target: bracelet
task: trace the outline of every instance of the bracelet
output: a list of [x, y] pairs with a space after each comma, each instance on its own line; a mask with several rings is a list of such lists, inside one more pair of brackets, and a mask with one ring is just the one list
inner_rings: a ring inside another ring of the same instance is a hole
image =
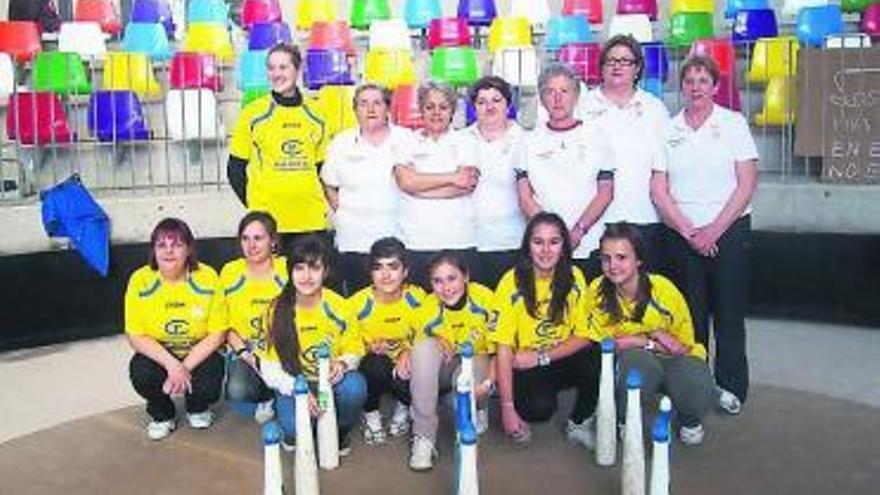
[[491, 394], [494, 390], [494, 382], [490, 379], [488, 378], [481, 382], [481, 384], [484, 388], [487, 394]]
[[500, 403], [502, 407], [515, 407], [514, 402], [510, 401], [504, 401]]

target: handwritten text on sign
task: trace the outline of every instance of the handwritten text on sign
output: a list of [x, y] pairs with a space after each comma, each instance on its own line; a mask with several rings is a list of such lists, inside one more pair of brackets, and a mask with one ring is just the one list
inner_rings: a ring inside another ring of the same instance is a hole
[[880, 119], [880, 89], [865, 89], [880, 87], [875, 83], [880, 80], [880, 68], [854, 67], [837, 70], [834, 76], [834, 85], [829, 88], [828, 96], [830, 125], [825, 125], [827, 147], [823, 170], [823, 180], [830, 182], [861, 183], [880, 183]]

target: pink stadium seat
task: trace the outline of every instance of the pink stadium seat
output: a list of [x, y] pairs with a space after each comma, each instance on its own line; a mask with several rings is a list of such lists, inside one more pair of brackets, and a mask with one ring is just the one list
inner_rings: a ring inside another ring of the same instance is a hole
[[11, 96], [6, 117], [6, 130], [10, 139], [16, 139], [23, 144], [69, 143], [75, 140], [75, 134], [71, 131], [66, 119], [66, 113], [59, 96], [50, 92], [20, 92]]

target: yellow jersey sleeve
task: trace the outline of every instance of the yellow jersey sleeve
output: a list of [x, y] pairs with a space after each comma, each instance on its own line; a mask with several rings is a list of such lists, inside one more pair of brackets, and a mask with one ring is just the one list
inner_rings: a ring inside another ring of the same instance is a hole
[[495, 305], [497, 313], [495, 328], [489, 332], [488, 338], [497, 345], [498, 344], [517, 348], [516, 333], [518, 316], [515, 304], [519, 296], [515, 285], [514, 274], [513, 270], [509, 270], [502, 278], [499, 282], [494, 295]]
[[229, 151], [230, 155], [249, 161], [253, 151], [253, 141], [251, 131], [251, 127], [254, 111], [265, 107], [266, 103], [265, 99], [272, 97], [268, 95], [252, 102], [241, 110], [232, 134], [229, 145]]
[[425, 296], [424, 291], [417, 287], [408, 285], [403, 289], [401, 299], [392, 303], [380, 303], [374, 296], [371, 287], [364, 288], [349, 299], [350, 309], [354, 316], [354, 322], [365, 344], [382, 340], [387, 344], [389, 357], [395, 359], [405, 350], [411, 348], [415, 335], [415, 329], [417, 325], [415, 316]]
[[273, 261], [273, 271], [264, 278], [256, 279], [248, 275], [246, 261], [242, 259], [233, 260], [225, 265], [220, 276], [223, 297], [222, 304], [228, 327], [244, 340], [254, 349], [264, 349], [266, 337], [264, 320], [268, 307], [281, 291], [287, 281], [286, 263], [283, 257], [276, 257]]
[[578, 267], [573, 267], [574, 277], [573, 293], [569, 298], [568, 316], [570, 318], [572, 329], [572, 335], [591, 340], [589, 329], [587, 323], [589, 311], [595, 306], [595, 293], [586, 282], [584, 276]]

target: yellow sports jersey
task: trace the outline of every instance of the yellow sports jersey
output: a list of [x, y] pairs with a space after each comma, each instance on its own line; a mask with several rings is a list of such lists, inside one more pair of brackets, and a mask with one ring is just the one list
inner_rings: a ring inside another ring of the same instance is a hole
[[279, 293], [288, 280], [286, 260], [282, 257], [276, 257], [273, 261], [273, 272], [265, 278], [258, 279], [248, 276], [246, 259], [241, 258], [227, 263], [222, 269], [220, 275], [220, 285], [222, 289], [220, 316], [224, 318], [227, 328], [233, 330], [254, 349], [266, 350], [266, 336], [264, 329], [263, 320], [270, 304]]
[[[296, 328], [299, 341], [300, 353], [299, 357], [303, 372], [311, 381], [317, 379], [317, 352], [323, 343], [329, 344], [332, 358], [347, 354], [361, 356], [365, 354], [364, 344], [351, 316], [345, 298], [325, 287], [322, 291], [322, 301], [314, 308], [306, 309], [296, 308]], [[264, 358], [276, 362], [281, 361], [274, 347], [269, 344], [267, 352], [263, 354]], [[271, 307], [266, 320], [266, 329], [271, 321]]]
[[188, 274], [184, 281], [173, 283], [163, 281], [158, 271], [146, 265], [136, 271], [130, 277], [125, 296], [125, 333], [132, 335], [148, 336], [154, 339], [179, 358], [183, 358], [193, 346], [209, 334], [224, 332], [227, 328], [218, 308], [221, 304], [218, 277], [213, 268], [200, 262], [198, 269]]
[[457, 310], [446, 307], [434, 293], [426, 298], [417, 316], [419, 336], [439, 337], [455, 348], [456, 352], [460, 352], [460, 346], [466, 342], [471, 342], [474, 348], [474, 354], [495, 354], [495, 345], [486, 338], [493, 330], [497, 316], [492, 291], [477, 283], [469, 283], [467, 290], [467, 300], [463, 308]]
[[589, 338], [586, 326], [586, 318], [588, 311], [594, 303], [593, 294], [585, 282], [582, 272], [577, 267], [573, 267], [574, 283], [567, 299], [567, 309], [562, 321], [555, 325], [546, 319], [551, 297], [551, 280], [536, 279], [535, 284], [538, 319], [531, 317], [526, 308], [524, 299], [516, 287], [514, 270], [509, 270], [501, 279], [496, 291], [496, 302], [498, 306], [499, 316], [495, 331], [489, 337], [495, 343], [509, 346], [516, 350], [526, 349], [539, 350], [550, 349], [572, 336]]
[[[667, 332], [678, 340], [686, 348], [689, 355], [705, 360], [707, 355], [704, 345], [695, 342], [694, 332], [690, 312], [684, 297], [670, 280], [660, 275], [650, 274], [649, 278], [651, 283], [651, 298], [646, 308], [642, 321], [638, 322], [629, 320], [634, 309], [634, 301], [619, 299], [625, 320], [617, 324], [611, 324], [609, 315], [601, 309], [599, 301], [590, 313], [588, 319], [588, 327], [590, 338], [597, 341], [605, 338], [631, 335], [646, 334], [658, 329]], [[591, 283], [591, 287], [597, 295], [599, 286], [604, 277], [599, 277]]]
[[255, 100], [242, 110], [229, 145], [230, 154], [247, 161], [247, 200], [249, 209], [268, 211], [277, 220], [279, 233], [318, 231], [328, 228], [328, 207], [318, 173], [317, 165], [324, 161], [328, 139], [323, 119], [308, 102], [295, 106], [284, 106], [277, 104], [271, 94]]
[[402, 297], [393, 303], [380, 303], [375, 297], [371, 287], [367, 287], [354, 294], [349, 300], [349, 305], [352, 311], [361, 336], [366, 344], [380, 340], [386, 341], [388, 348], [388, 354], [391, 359], [396, 360], [400, 353], [411, 347], [415, 336], [415, 330], [417, 323], [417, 310], [427, 295], [421, 288], [414, 285], [405, 285], [403, 289]]

